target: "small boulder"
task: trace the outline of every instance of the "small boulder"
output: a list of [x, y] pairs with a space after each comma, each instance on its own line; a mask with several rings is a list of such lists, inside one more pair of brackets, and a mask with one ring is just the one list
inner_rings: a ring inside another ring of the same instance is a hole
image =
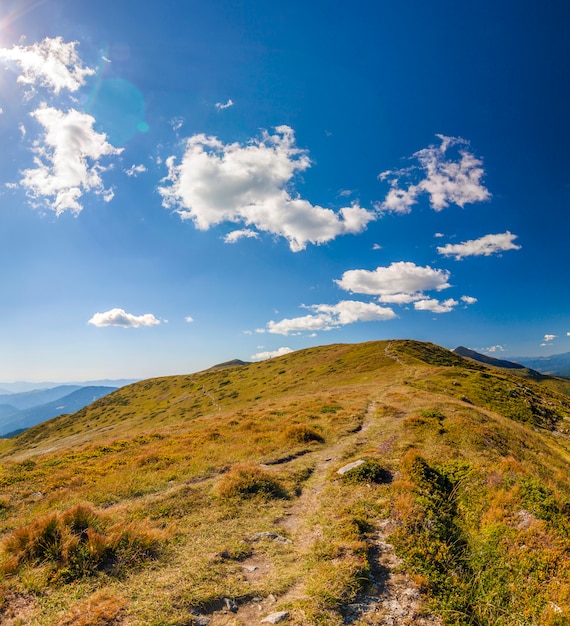
[[285, 611], [279, 611], [270, 614], [261, 620], [261, 623], [276, 624], [281, 622], [289, 617], [289, 612]]

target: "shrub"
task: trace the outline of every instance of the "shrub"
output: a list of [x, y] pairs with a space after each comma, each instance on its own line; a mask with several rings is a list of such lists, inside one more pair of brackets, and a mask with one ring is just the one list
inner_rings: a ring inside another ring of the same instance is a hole
[[111, 520], [87, 504], [79, 504], [61, 513], [50, 513], [37, 518], [27, 525], [13, 531], [4, 541], [4, 553], [8, 557], [3, 564], [4, 571], [14, 571], [24, 564], [33, 566], [48, 564], [55, 570], [53, 578], [67, 582], [91, 575], [102, 569], [107, 569], [112, 573], [117, 573], [126, 565], [131, 567], [143, 561], [157, 556], [161, 546], [160, 536], [156, 531], [139, 526], [119, 524], [111, 525]]
[[363, 463], [345, 473], [342, 477], [343, 481], [353, 484], [372, 483], [387, 483], [391, 481], [391, 473], [383, 467], [377, 459], [366, 459]]
[[287, 441], [300, 444], [303, 443], [315, 442], [322, 443], [325, 441], [322, 435], [314, 429], [307, 425], [303, 424], [296, 424], [291, 426], [284, 432], [284, 436]]
[[218, 496], [224, 498], [231, 498], [246, 499], [254, 497], [260, 497], [264, 499], [283, 498], [287, 498], [287, 492], [278, 480], [271, 473], [252, 463], [235, 466], [221, 478], [217, 485], [216, 490]]

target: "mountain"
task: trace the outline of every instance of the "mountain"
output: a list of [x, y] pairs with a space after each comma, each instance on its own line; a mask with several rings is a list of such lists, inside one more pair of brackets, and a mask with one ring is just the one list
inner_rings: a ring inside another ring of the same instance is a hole
[[497, 368], [428, 343], [400, 340], [314, 347], [256, 363], [141, 381], [117, 390], [76, 412], [48, 420], [0, 443], [0, 622], [54, 625], [204, 625], [283, 623], [290, 625], [390, 624], [508, 626], [519, 624], [563, 625], [570, 620], [570, 380], [525, 377], [519, 368]]
[[[75, 412], [89, 404], [117, 389], [112, 387], [85, 387], [77, 389], [66, 395], [50, 402], [36, 406], [15, 411], [3, 416], [0, 412], [0, 437], [8, 436], [15, 431], [20, 431], [62, 414]], [[20, 396], [29, 396], [29, 394], [13, 394]], [[59, 387], [60, 392], [65, 387]]]
[[91, 386], [104, 386], [117, 388], [131, 384], [140, 379], [101, 379], [99, 380], [65, 382], [35, 382], [21, 381], [9, 383], [0, 382], [0, 394], [9, 394], [26, 392], [56, 388], [60, 386], [73, 386], [77, 388]]
[[525, 367], [518, 363], [510, 361], [498, 359], [484, 355], [462, 346], [459, 346], [453, 350], [456, 354], [496, 367], [511, 369], [521, 369]]
[[516, 360], [527, 367], [534, 369], [544, 374], [566, 377], [570, 378], [570, 352], [560, 354], [542, 357], [516, 357]]
[[9, 404], [17, 409], [22, 410], [37, 406], [60, 399], [81, 388], [80, 386], [66, 385], [61, 385], [47, 389], [38, 389], [26, 392], [12, 393], [4, 395], [0, 395], [0, 404]]

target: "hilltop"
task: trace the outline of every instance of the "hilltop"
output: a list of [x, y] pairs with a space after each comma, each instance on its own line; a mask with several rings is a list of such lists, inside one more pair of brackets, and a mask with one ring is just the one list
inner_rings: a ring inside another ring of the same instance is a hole
[[144, 625], [167, 626], [258, 624], [395, 624], [562, 625], [570, 617], [570, 381], [526, 377], [460, 356], [436, 345], [412, 341], [381, 341], [361, 344], [339, 344], [306, 349], [258, 363], [231, 362], [194, 374], [151, 379], [125, 386], [73, 414], [54, 418], [0, 443], [0, 531], [2, 539], [0, 621], [4, 624], [110, 626]]

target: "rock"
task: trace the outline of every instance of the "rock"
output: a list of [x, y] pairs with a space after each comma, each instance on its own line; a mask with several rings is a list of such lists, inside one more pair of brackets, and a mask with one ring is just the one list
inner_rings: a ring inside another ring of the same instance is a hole
[[261, 620], [261, 624], [262, 623], [276, 624], [281, 622], [289, 617], [289, 613], [286, 611], [278, 611], [280, 612], [275, 612], [267, 616]]
[[365, 461], [361, 459], [358, 460], [350, 463], [344, 466], [337, 470], [337, 474], [342, 475], [343, 475], [351, 470], [356, 468], [365, 463]]
[[237, 603], [232, 600], [228, 598], [224, 598], [224, 601], [226, 609], [234, 613], [238, 611], [238, 607]]
[[243, 568], [244, 569], [250, 573], [255, 571], [258, 569], [257, 566], [249, 565], [244, 565]]
[[203, 616], [197, 616], [194, 618], [194, 622], [193, 622], [195, 626], [208, 626], [209, 623], [210, 625], [211, 620], [210, 618]]

